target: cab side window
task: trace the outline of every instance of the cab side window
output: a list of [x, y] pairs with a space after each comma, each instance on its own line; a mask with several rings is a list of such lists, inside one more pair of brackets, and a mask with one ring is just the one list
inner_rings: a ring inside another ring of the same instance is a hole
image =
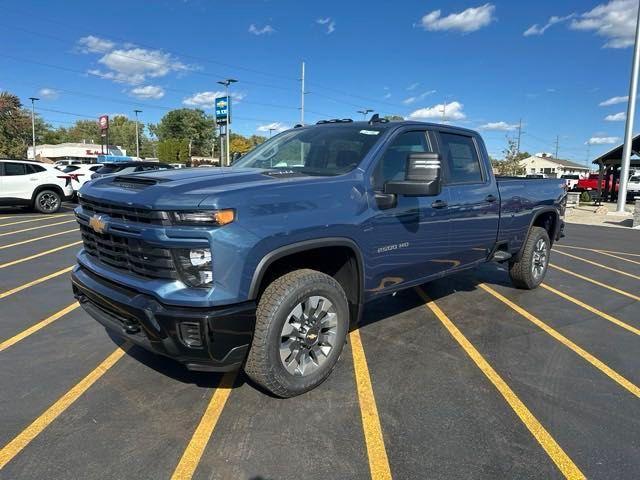
[[448, 163], [449, 171], [449, 183], [481, 183], [483, 179], [479, 158], [473, 138], [468, 136], [448, 133], [440, 133], [440, 137], [442, 145], [443, 160]]
[[26, 165], [21, 163], [5, 162], [4, 165], [4, 176], [15, 176], [26, 175], [27, 173]]
[[382, 191], [386, 182], [394, 180], [403, 180], [405, 177], [407, 159], [409, 154], [414, 153], [424, 153], [433, 151], [429, 142], [426, 131], [409, 131], [398, 135], [387, 148], [382, 157], [377, 164], [373, 174], [373, 186], [376, 191]]

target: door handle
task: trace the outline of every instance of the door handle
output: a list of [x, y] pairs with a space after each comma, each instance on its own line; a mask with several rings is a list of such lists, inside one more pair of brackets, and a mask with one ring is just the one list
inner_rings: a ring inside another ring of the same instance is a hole
[[491, 203], [495, 202], [497, 199], [497, 197], [492, 194], [490, 194], [486, 196], [485, 201]]
[[445, 201], [441, 200], [437, 200], [433, 202], [432, 201], [431, 207], [435, 209], [439, 209], [446, 208], [448, 205], [449, 204]]

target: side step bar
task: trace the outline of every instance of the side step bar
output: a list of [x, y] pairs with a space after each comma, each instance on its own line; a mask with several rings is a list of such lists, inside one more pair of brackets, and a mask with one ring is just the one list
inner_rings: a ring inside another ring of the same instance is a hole
[[506, 262], [512, 258], [512, 254], [508, 252], [502, 250], [498, 250], [496, 251], [495, 251], [491, 258], [491, 261], [495, 262], [500, 263]]

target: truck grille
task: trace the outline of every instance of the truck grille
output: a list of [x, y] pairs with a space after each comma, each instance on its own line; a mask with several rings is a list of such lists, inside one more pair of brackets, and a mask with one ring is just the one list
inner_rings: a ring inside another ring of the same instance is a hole
[[166, 214], [161, 212], [120, 205], [116, 205], [84, 198], [79, 198], [79, 203], [86, 214], [90, 216], [94, 214], [105, 214], [112, 218], [136, 223], [164, 225], [169, 223]]
[[177, 273], [171, 252], [167, 249], [154, 247], [140, 240], [112, 234], [99, 234], [86, 225], [80, 224], [85, 252], [106, 265], [149, 278], [178, 279]]

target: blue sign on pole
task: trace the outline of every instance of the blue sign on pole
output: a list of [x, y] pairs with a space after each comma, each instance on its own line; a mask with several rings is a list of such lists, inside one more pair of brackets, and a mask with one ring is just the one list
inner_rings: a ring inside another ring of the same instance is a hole
[[226, 96], [224, 97], [220, 97], [215, 99], [215, 113], [216, 123], [220, 125], [220, 124], [225, 125], [230, 122], [231, 112], [231, 101], [230, 97]]

